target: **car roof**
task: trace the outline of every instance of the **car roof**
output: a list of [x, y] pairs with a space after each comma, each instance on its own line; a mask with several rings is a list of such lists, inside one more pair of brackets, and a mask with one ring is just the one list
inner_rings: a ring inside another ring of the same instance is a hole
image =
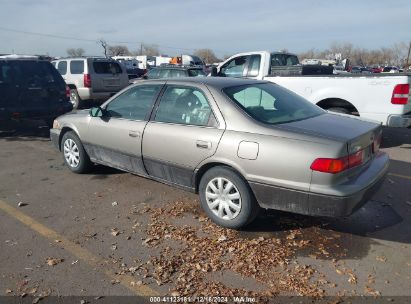
[[250, 84], [263, 83], [269, 83], [266, 81], [262, 81], [250, 79], [235, 78], [225, 77], [178, 77], [174, 78], [168, 78], [160, 79], [146, 80], [145, 83], [151, 82], [152, 81], [158, 83], [159, 81], [177, 83], [186, 84], [190, 83], [195, 84], [204, 84], [213, 87], [217, 89], [222, 89], [228, 87], [234, 86], [238, 86]]

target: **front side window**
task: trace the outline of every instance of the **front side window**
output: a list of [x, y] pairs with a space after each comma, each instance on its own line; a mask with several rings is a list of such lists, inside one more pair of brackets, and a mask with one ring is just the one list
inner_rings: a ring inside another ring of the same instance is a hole
[[78, 60], [74, 60], [70, 61], [70, 70], [71, 74], [83, 74], [84, 70], [84, 61]]
[[243, 72], [247, 62], [247, 58], [246, 56], [242, 56], [233, 59], [229, 61], [222, 66], [220, 70], [219, 76], [234, 77], [243, 77]]
[[59, 71], [61, 75], [65, 75], [67, 72], [67, 61], [60, 61], [59, 63], [58, 61], [57, 70]]
[[296, 94], [278, 85], [266, 83], [256, 84], [230, 87], [223, 89], [223, 92], [244, 111], [258, 121], [269, 124], [274, 124], [285, 123], [305, 119], [323, 114], [325, 111]]
[[210, 117], [212, 115], [212, 111], [208, 102], [203, 92], [198, 89], [191, 87], [169, 86], [164, 93], [159, 104], [154, 120], [160, 122], [205, 126], [209, 125]]
[[127, 119], [134, 120], [144, 120], [147, 116], [151, 109], [156, 96], [161, 89], [162, 85], [149, 85], [145, 86], [139, 86], [133, 87], [126, 91], [113, 100], [106, 106], [106, 110], [110, 117]]

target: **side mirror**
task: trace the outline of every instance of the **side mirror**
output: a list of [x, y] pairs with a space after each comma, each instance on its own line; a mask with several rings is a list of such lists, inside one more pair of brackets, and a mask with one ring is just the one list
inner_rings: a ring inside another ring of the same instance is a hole
[[210, 74], [212, 77], [216, 77], [218, 74], [217, 67], [213, 66], [211, 69], [211, 74]]
[[90, 109], [89, 113], [91, 117], [103, 117], [104, 115], [104, 110], [100, 107], [94, 107]]

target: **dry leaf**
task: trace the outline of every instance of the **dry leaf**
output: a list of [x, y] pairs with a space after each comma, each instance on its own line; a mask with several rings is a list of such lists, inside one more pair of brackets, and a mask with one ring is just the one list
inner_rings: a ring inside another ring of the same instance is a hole
[[387, 260], [388, 259], [384, 256], [378, 256], [377, 255], [376, 260], [382, 262], [386, 262]]
[[46, 260], [47, 265], [52, 266], [54, 266], [64, 261], [64, 259], [60, 259], [56, 258], [48, 257]]
[[13, 292], [11, 289], [7, 289], [5, 290], [6, 294], [9, 294]]

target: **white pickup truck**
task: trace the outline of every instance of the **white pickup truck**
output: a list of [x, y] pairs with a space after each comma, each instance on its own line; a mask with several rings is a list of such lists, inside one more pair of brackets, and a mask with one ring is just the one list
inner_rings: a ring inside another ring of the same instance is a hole
[[[372, 74], [364, 75], [360, 74], [320, 75], [304, 75], [304, 71], [299, 64], [298, 57], [294, 54], [278, 52], [259, 51], [236, 54], [218, 65], [217, 69], [212, 72], [212, 76], [229, 77], [243, 77], [274, 82], [298, 94], [321, 107], [328, 110], [348, 114], [357, 115], [364, 118], [380, 122], [384, 125], [392, 127], [409, 127], [411, 123], [411, 97], [410, 92], [411, 74]], [[314, 69], [307, 67], [310, 71]]]

